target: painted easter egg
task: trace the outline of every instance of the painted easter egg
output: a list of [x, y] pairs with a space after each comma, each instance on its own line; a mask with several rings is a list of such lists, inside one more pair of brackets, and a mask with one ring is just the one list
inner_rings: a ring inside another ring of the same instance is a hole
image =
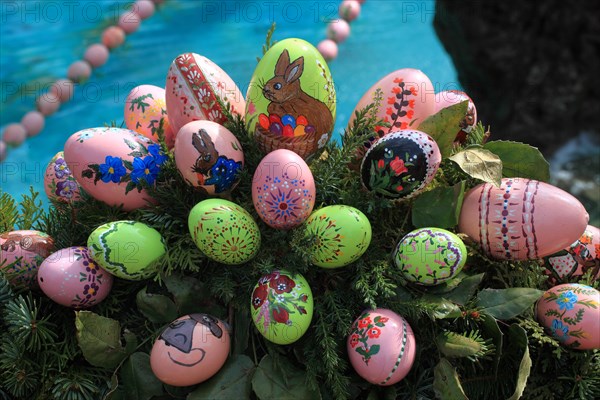
[[113, 282], [113, 276], [99, 266], [91, 257], [87, 247], [70, 247], [59, 250], [47, 257], [39, 267], [37, 278], [39, 286], [46, 295], [55, 302], [64, 306], [79, 309], [89, 308], [99, 303], [107, 297], [111, 290]]
[[166, 252], [165, 242], [159, 232], [145, 224], [134, 221], [116, 221], [104, 224], [95, 229], [88, 238], [87, 244], [92, 258], [102, 267], [115, 276], [128, 280], [140, 280], [148, 278], [155, 274], [161, 259]]
[[378, 309], [365, 311], [353, 324], [347, 340], [347, 350], [351, 364], [357, 373], [364, 379], [371, 383], [382, 386], [392, 385], [403, 379], [411, 369], [415, 359], [416, 349], [416, 341], [411, 327], [407, 321], [401, 316], [388, 309], [376, 308]]
[[592, 280], [600, 279], [600, 230], [596, 227], [588, 225], [581, 237], [568, 247], [550, 256], [545, 259], [546, 273], [549, 277], [549, 283], [553, 285], [560, 283], [571, 283], [575, 282], [588, 271], [591, 270]]
[[471, 98], [464, 92], [456, 90], [438, 92], [435, 96], [435, 108], [434, 112], [436, 113], [445, 108], [460, 103], [464, 101], [468, 101], [467, 111], [463, 120], [461, 120], [458, 127], [458, 132], [454, 142], [465, 143], [468, 135], [477, 123], [477, 113], [475, 105]]
[[466, 234], [480, 245], [487, 254], [496, 259], [517, 260], [538, 259], [552, 254], [570, 245], [578, 239], [585, 230], [589, 217], [583, 205], [572, 195], [554, 186], [534, 180], [521, 178], [503, 178], [499, 188], [489, 183], [480, 184], [469, 191], [465, 196], [459, 220], [459, 231]]
[[313, 239], [312, 245], [308, 250], [312, 257], [312, 263], [323, 268], [336, 268], [345, 266], [359, 259], [367, 249], [371, 241], [372, 234], [371, 225], [367, 217], [358, 209], [342, 205], [335, 205], [322, 208], [312, 213], [306, 221], [304, 235]]
[[51, 201], [66, 202], [78, 201], [80, 198], [80, 187], [75, 179], [64, 158], [64, 154], [61, 150], [50, 161], [45, 171], [44, 178], [44, 186], [46, 194]]
[[435, 107], [435, 92], [431, 80], [420, 70], [409, 68], [404, 68], [393, 72], [385, 76], [376, 83], [362, 96], [351, 115], [348, 127], [353, 125], [356, 112], [375, 102], [375, 97], [377, 90], [381, 90], [384, 98], [377, 111], [377, 118], [389, 123], [390, 127], [376, 126], [374, 134], [365, 145], [367, 149], [379, 138], [392, 132], [402, 129], [417, 129], [421, 122], [434, 113]]
[[214, 122], [203, 120], [188, 123], [178, 132], [175, 144], [174, 154], [177, 167], [186, 182], [194, 187], [201, 188], [210, 195], [226, 193], [231, 191], [238, 184], [244, 164], [244, 155], [240, 142], [228, 129]]
[[251, 299], [251, 311], [254, 324], [260, 333], [271, 342], [278, 344], [290, 344], [301, 338], [305, 333], [310, 325], [313, 314], [313, 302], [312, 293], [308, 283], [302, 275], [277, 270], [260, 278], [253, 291]]
[[415, 130], [400, 130], [388, 134], [376, 142], [366, 153], [361, 163], [360, 172], [363, 185], [369, 190], [389, 198], [400, 199], [408, 199], [420, 193], [433, 179], [441, 162], [441, 154], [437, 144], [428, 134]]
[[[246, 97], [246, 114], [245, 118], [248, 130], [255, 138], [261, 149], [265, 154], [277, 149], [287, 149], [295, 152], [305, 159], [309, 158], [325, 146], [330, 138], [334, 126], [336, 111], [336, 94], [331, 74], [325, 61], [317, 49], [304, 40], [292, 38], [280, 41], [271, 47], [258, 64], [251, 79]], [[297, 124], [302, 116], [306, 126], [311, 125], [314, 129], [305, 129], [304, 134], [296, 136], [293, 124], [286, 124], [293, 121]], [[264, 127], [260, 122], [267, 117], [272, 125]], [[291, 126], [291, 132], [285, 135], [284, 126]], [[281, 128], [270, 129], [276, 123], [281, 124]]]
[[245, 263], [254, 257], [260, 248], [261, 238], [259, 229], [252, 217], [245, 209], [230, 201], [219, 199], [207, 199], [196, 204], [190, 212], [188, 220], [189, 231], [200, 251], [210, 258], [220, 263], [232, 265]]
[[394, 263], [398, 267], [405, 278], [409, 281], [424, 285], [436, 285], [453, 278], [461, 271], [465, 264], [467, 257], [467, 250], [461, 239], [453, 233], [443, 229], [435, 228], [421, 228], [413, 231], [404, 236], [398, 244], [393, 254]]
[[32, 230], [18, 230], [0, 234], [0, 267], [13, 285], [31, 287], [35, 285], [38, 268], [45, 258], [49, 256], [54, 250], [54, 242], [52, 238], [43, 232]]
[[260, 218], [271, 227], [285, 230], [293, 228], [304, 222], [312, 212], [314, 206], [316, 194], [315, 184], [311, 170], [302, 158], [292, 151], [284, 149], [279, 149], [270, 153], [262, 159], [255, 171], [252, 184], [252, 196], [254, 206]]
[[80, 131], [72, 135], [65, 144], [64, 153], [65, 160], [74, 177], [84, 190], [96, 199], [112, 206], [122, 206], [126, 212], [146, 206], [153, 200], [143, 186], [148, 185], [154, 185], [163, 163], [167, 160], [159, 145], [147, 138], [131, 130], [116, 128], [92, 128]]
[[575, 349], [583, 350], [600, 349], [600, 292], [589, 286], [571, 283], [556, 286], [546, 291], [536, 306], [536, 312], [537, 320], [545, 327], [546, 331], [563, 345]]
[[184, 316], [172, 322], [160, 335], [155, 341], [150, 354], [150, 366], [155, 376], [164, 383], [174, 386], [191, 386], [205, 381], [217, 373], [226, 362], [230, 348], [230, 335], [224, 322], [207, 314], [196, 313]]
[[245, 101], [238, 87], [225, 71], [216, 64], [207, 58], [194, 53], [184, 53], [177, 57], [171, 64], [166, 81], [166, 100], [167, 110], [173, 131], [177, 133], [185, 124], [197, 120], [209, 120], [222, 124], [227, 121], [226, 111], [227, 103], [231, 107], [230, 111], [234, 114], [244, 115]]
[[151, 85], [140, 85], [131, 90], [127, 97], [125, 102], [124, 115], [125, 122], [128, 129], [135, 131], [157, 142], [159, 141], [158, 132], [160, 125], [162, 119], [163, 122], [163, 129], [166, 143], [169, 148], [173, 147], [176, 133], [172, 128], [166, 110], [165, 89]]

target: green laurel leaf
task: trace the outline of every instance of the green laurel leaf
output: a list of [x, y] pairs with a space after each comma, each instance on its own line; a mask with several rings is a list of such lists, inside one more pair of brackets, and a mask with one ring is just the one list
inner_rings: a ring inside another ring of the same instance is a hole
[[463, 102], [450, 106], [441, 110], [435, 114], [427, 118], [419, 125], [418, 129], [430, 135], [437, 143], [443, 158], [448, 157], [452, 151], [454, 140], [460, 130], [459, 124], [464, 119], [468, 106], [468, 100]]
[[517, 177], [533, 179], [541, 181], [548, 182], [550, 178], [550, 170], [548, 162], [537, 148], [523, 143], [511, 141], [492, 141], [485, 144], [484, 148], [499, 156], [502, 161], [502, 175], [505, 177]]
[[114, 368], [128, 355], [120, 340], [121, 330], [119, 322], [115, 320], [101, 316], [89, 311], [78, 311], [76, 315], [75, 323], [77, 331], [76, 335], [79, 345], [86, 360], [91, 364], [98, 367], [109, 368]]
[[510, 288], [506, 289], [485, 289], [480, 292], [477, 297], [477, 305], [483, 309], [480, 310], [498, 319], [504, 320], [514, 318], [523, 312], [534, 303], [542, 296], [543, 291], [531, 288]]

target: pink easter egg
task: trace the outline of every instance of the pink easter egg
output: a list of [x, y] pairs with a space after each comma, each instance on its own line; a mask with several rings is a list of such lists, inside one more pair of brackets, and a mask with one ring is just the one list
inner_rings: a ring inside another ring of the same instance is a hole
[[166, 110], [165, 89], [151, 85], [140, 85], [131, 90], [126, 99], [124, 112], [125, 122], [128, 129], [135, 131], [155, 141], [159, 140], [157, 132], [160, 125], [160, 120], [163, 119], [163, 127], [166, 143], [169, 148], [173, 148], [175, 139], [175, 134], [172, 129]]
[[365, 311], [352, 325], [350, 334], [347, 340], [347, 349], [350, 361], [356, 372], [364, 379], [371, 383], [382, 386], [390, 386], [400, 381], [408, 374], [415, 360], [416, 348], [416, 341], [411, 327], [404, 318], [390, 310], [381, 308]]
[[61, 202], [70, 202], [80, 200], [80, 187], [79, 185], [73, 176], [64, 158], [64, 154], [61, 150], [50, 161], [45, 171], [44, 178], [44, 188], [49, 200]]
[[6, 143], [2, 140], [1, 142], [0, 140], [0, 162], [4, 161], [6, 157], [7, 153], [7, 147]]
[[67, 78], [76, 83], [81, 83], [89, 78], [91, 74], [91, 66], [85, 61], [80, 60], [72, 63], [69, 67], [67, 73]]
[[154, 14], [155, 10], [155, 6], [153, 2], [149, 0], [138, 0], [133, 4], [132, 10], [138, 14], [142, 20], [146, 19], [150, 17]]
[[350, 34], [350, 28], [349, 23], [342, 19], [338, 19], [340, 20], [333, 21], [328, 24], [326, 33], [328, 38], [336, 42], [336, 43], [340, 43], [346, 40]]
[[57, 96], [61, 103], [66, 103], [72, 98], [74, 89], [74, 84], [71, 80], [65, 79], [60, 79], [53, 83], [50, 88], [50, 92]]
[[229, 103], [232, 108], [232, 113], [244, 116], [245, 100], [238, 87], [232, 79], [217, 65], [207, 58], [194, 53], [184, 53], [176, 58], [171, 64], [166, 81], [166, 99], [167, 109], [174, 132], [178, 132], [186, 123], [198, 120], [209, 120], [222, 124], [228, 120], [223, 111], [224, 104]]
[[465, 92], [453, 90], [439, 92], [435, 96], [435, 107], [434, 114], [445, 108], [468, 100], [468, 107], [464, 119], [459, 123], [457, 136], [455, 140], [460, 143], [465, 143], [467, 137], [477, 123], [477, 113], [475, 105], [470, 97]]
[[43, 114], [37, 111], [30, 111], [22, 117], [21, 122], [26, 131], [28, 136], [35, 136], [40, 133], [43, 129], [45, 124], [45, 118]]
[[105, 64], [108, 59], [109, 55], [108, 49], [105, 45], [101, 44], [94, 44], [89, 46], [86, 50], [84, 54], [84, 58], [93, 68], [97, 68]]
[[116, 48], [120, 46], [124, 43], [125, 39], [125, 31], [121, 28], [117, 26], [109, 26], [103, 31], [102, 36], [102, 42], [107, 48], [112, 49]]
[[139, 28], [141, 21], [140, 17], [137, 13], [133, 11], [129, 11], [121, 15], [118, 21], [118, 25], [126, 34], [130, 34], [134, 32]]
[[580, 237], [588, 224], [589, 216], [582, 204], [570, 194], [552, 185], [534, 180], [521, 178], [503, 178], [499, 188], [489, 183], [480, 184], [469, 191], [465, 196], [459, 220], [459, 231], [466, 234], [478, 243], [487, 254], [495, 259], [516, 260], [538, 259], [554, 253], [570, 245]]
[[13, 146], [17, 146], [23, 143], [27, 136], [27, 133], [25, 128], [22, 124], [18, 123], [11, 123], [5, 127], [2, 138], [3, 142], [9, 145]]
[[360, 2], [353, 0], [344, 0], [339, 7], [339, 15], [345, 20], [349, 22], [354, 20], [360, 15], [361, 7]]
[[104, 127], [86, 129], [71, 135], [64, 146], [64, 156], [68, 166], [76, 180], [87, 193], [96, 199], [112, 206], [122, 206], [124, 211], [129, 211], [147, 206], [154, 201], [143, 186], [148, 185], [154, 185], [159, 173], [166, 158], [158, 144], [134, 131], [125, 129]]
[[546, 275], [549, 275], [549, 284], [554, 285], [561, 283], [573, 283], [578, 281], [580, 277], [590, 270], [592, 271], [592, 281], [600, 279], [600, 229], [594, 226], [588, 225], [581, 237], [568, 247], [550, 256], [545, 259]]
[[572, 283], [566, 283], [554, 287], [546, 291], [536, 306], [536, 317], [545, 330], [563, 345], [574, 349], [585, 350], [600, 349], [600, 292], [590, 286]]
[[46, 116], [50, 115], [54, 113], [59, 109], [60, 105], [60, 99], [54, 93], [48, 92], [40, 96], [37, 100], [37, 108], [39, 112]]
[[215, 122], [203, 120], [188, 123], [180, 129], [175, 140], [174, 155], [177, 168], [187, 183], [194, 187], [200, 188], [210, 195], [218, 195], [227, 193], [234, 189], [239, 182], [244, 163], [244, 154], [240, 142], [229, 130]]
[[309, 167], [303, 159], [293, 151], [282, 149], [278, 149], [267, 154], [260, 162], [255, 171], [252, 183], [252, 197], [254, 206], [260, 218], [267, 224], [276, 229], [289, 230], [302, 224], [310, 215], [315, 204], [316, 190], [313, 176]]
[[13, 285], [32, 287], [35, 285], [38, 268], [42, 261], [54, 251], [54, 243], [53, 239], [43, 232], [32, 230], [18, 230], [16, 231], [2, 233], [0, 236], [0, 263], [1, 267]]
[[92, 307], [106, 298], [111, 290], [113, 282], [113, 276], [100, 267], [90, 256], [88, 248], [77, 246], [62, 249], [48, 256], [40, 265], [37, 276], [38, 284], [45, 295], [58, 304], [76, 309], [84, 309]]
[[321, 54], [325, 60], [330, 61], [337, 58], [338, 52], [338, 47], [336, 42], [330, 39], [325, 39], [320, 42], [317, 47], [318, 50]]

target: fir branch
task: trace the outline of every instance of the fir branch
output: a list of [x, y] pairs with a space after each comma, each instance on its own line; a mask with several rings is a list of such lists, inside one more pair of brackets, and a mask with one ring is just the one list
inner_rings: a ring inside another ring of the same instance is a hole
[[[277, 41], [273, 41], [272, 38], [276, 28], [276, 24], [277, 23], [273, 22], [266, 35], [265, 45], [264, 43], [262, 47], [262, 51], [263, 57], [267, 52]], [[260, 62], [261, 58], [257, 56], [257, 62]]]
[[38, 351], [47, 346], [53, 344], [54, 340], [57, 336], [53, 329], [56, 326], [50, 320], [50, 316], [41, 317], [38, 315], [43, 315], [36, 300], [35, 301], [30, 293], [28, 296], [19, 296], [15, 299], [9, 301], [5, 308], [5, 320], [8, 327], [8, 332], [16, 337], [19, 344], [21, 344], [29, 351]]
[[11, 195], [6, 192], [0, 191], [0, 232], [5, 232], [13, 230], [15, 227], [19, 218], [19, 213], [17, 205], [15, 201]]

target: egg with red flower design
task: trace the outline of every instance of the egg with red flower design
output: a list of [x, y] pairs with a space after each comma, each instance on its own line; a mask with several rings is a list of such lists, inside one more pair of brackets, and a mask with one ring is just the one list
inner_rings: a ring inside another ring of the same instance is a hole
[[306, 279], [301, 274], [294, 274], [281, 270], [277, 270], [260, 278], [253, 291], [251, 298], [251, 311], [253, 322], [260, 333], [268, 340], [277, 344], [289, 344], [294, 342], [304, 335], [311, 323], [313, 312], [313, 303], [312, 292]]
[[347, 349], [350, 361], [356, 372], [367, 381], [376, 385], [385, 386], [393, 385], [403, 379], [411, 369], [415, 359], [416, 349], [416, 341], [411, 327], [403, 317], [388, 309], [379, 308], [365, 311], [352, 325], [350, 334], [347, 340]]

